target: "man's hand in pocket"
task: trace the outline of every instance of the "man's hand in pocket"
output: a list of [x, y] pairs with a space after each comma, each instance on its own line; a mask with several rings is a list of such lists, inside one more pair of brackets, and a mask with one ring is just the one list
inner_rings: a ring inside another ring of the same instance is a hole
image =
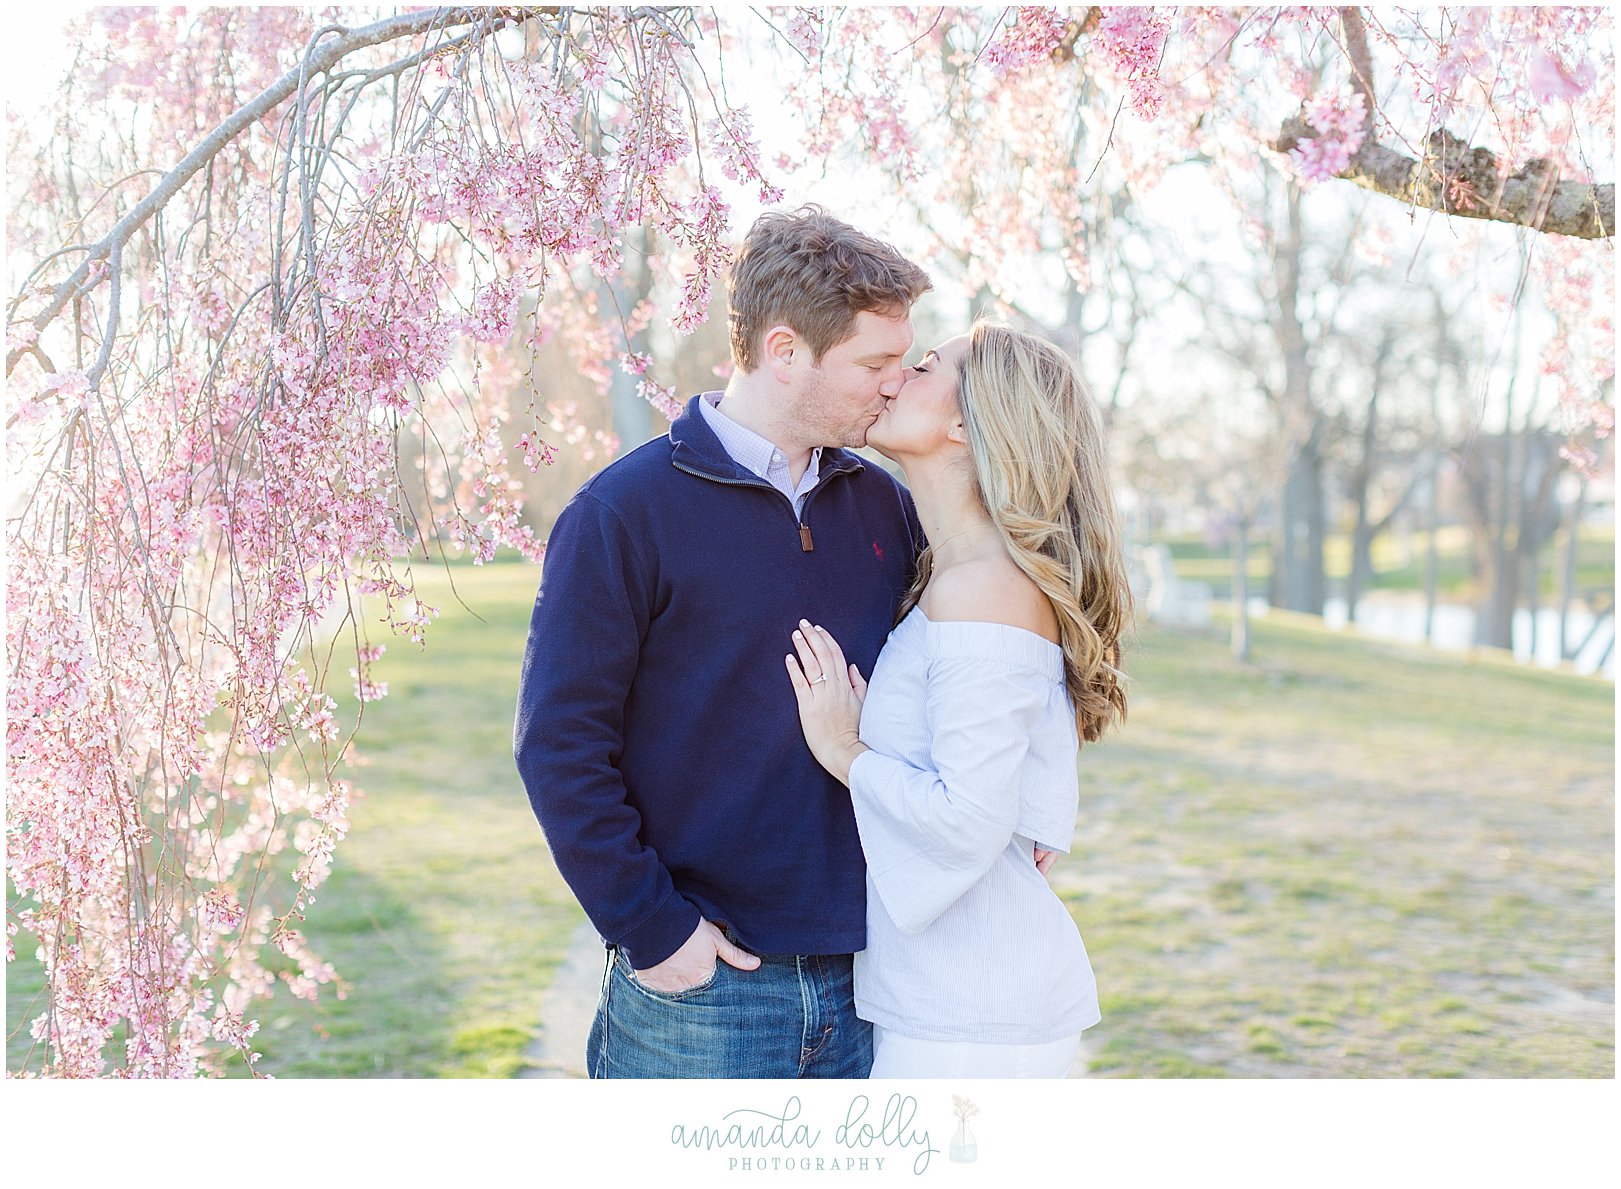
[[719, 959], [740, 970], [755, 970], [760, 964], [759, 958], [736, 947], [710, 921], [701, 919], [695, 931], [681, 947], [662, 962], [648, 969], [634, 971], [636, 978], [646, 988], [668, 994], [675, 994], [693, 988], [710, 979]]

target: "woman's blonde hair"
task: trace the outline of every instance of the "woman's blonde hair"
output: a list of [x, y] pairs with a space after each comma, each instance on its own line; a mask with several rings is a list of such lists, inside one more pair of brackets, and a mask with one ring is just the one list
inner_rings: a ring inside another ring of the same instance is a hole
[[[1017, 565], [1048, 597], [1058, 618], [1067, 690], [1076, 711], [1078, 733], [1084, 741], [1096, 741], [1111, 723], [1126, 719], [1126, 698], [1120, 639], [1134, 616], [1109, 480], [1101, 418], [1072, 360], [1047, 340], [992, 323], [976, 320], [958, 377], [958, 396], [979, 495]], [[930, 549], [920, 556], [917, 577], [902, 606], [902, 616], [917, 602], [933, 568]]]

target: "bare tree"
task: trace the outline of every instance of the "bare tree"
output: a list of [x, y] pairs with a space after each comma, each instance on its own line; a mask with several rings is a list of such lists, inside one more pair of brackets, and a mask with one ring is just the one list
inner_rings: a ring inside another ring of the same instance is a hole
[[1568, 466], [1561, 453], [1566, 438], [1548, 426], [1549, 402], [1543, 401], [1540, 375], [1527, 396], [1520, 393], [1523, 316], [1516, 310], [1509, 373], [1503, 390], [1503, 430], [1490, 434], [1473, 433], [1454, 450], [1465, 496], [1465, 510], [1472, 537], [1472, 561], [1480, 595], [1475, 630], [1476, 644], [1512, 649], [1514, 615], [1526, 598], [1536, 563], [1562, 521], [1554, 496], [1558, 479]]

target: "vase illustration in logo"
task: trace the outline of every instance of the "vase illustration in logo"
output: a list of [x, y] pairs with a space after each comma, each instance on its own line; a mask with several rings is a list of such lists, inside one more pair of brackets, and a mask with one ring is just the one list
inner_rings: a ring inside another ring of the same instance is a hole
[[954, 1162], [973, 1162], [977, 1160], [977, 1142], [973, 1131], [966, 1118], [961, 1118], [950, 1144], [949, 1159]]
[[978, 1112], [978, 1108], [971, 1100], [953, 1095], [953, 1113], [959, 1121], [949, 1147], [949, 1159], [954, 1162], [973, 1162], [977, 1160], [977, 1141], [968, 1120]]

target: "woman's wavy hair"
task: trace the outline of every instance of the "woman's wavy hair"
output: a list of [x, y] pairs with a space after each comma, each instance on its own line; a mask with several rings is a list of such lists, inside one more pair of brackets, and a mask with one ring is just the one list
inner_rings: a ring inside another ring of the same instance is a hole
[[[1096, 741], [1111, 724], [1126, 719], [1125, 677], [1121, 664], [1121, 636], [1132, 627], [1134, 613], [1109, 479], [1101, 417], [1072, 360], [1047, 340], [993, 323], [976, 320], [958, 377], [958, 398], [970, 449], [977, 491], [1018, 567], [1047, 595], [1058, 617], [1067, 691], [1076, 710], [1078, 734], [1086, 742]], [[902, 616], [917, 602], [933, 568], [930, 549], [920, 556], [916, 580], [903, 603]]]

